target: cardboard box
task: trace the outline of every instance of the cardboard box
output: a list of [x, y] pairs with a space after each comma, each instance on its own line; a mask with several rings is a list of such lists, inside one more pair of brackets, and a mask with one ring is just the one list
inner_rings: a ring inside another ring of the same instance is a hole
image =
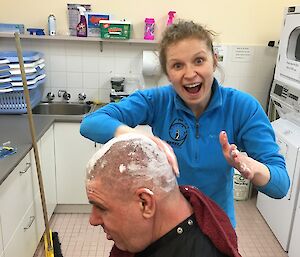
[[101, 38], [108, 39], [130, 39], [131, 22], [123, 21], [110, 20], [108, 21], [100, 21], [100, 34]]
[[100, 37], [100, 27], [99, 22], [103, 20], [109, 20], [110, 16], [111, 15], [96, 13], [86, 12], [85, 15], [87, 22], [87, 36], [90, 37]]

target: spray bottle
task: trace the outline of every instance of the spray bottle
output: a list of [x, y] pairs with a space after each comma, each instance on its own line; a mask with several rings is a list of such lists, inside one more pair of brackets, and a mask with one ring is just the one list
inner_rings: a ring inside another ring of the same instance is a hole
[[77, 7], [80, 13], [80, 20], [76, 28], [77, 30], [77, 37], [87, 37], [87, 23], [84, 13], [87, 10], [84, 7], [80, 6]]
[[174, 19], [176, 12], [177, 11], [169, 11], [168, 15], [169, 17], [167, 22], [167, 26], [169, 26], [173, 24]]
[[155, 19], [153, 18], [145, 18], [145, 24], [144, 39], [149, 40], [154, 40], [154, 31]]

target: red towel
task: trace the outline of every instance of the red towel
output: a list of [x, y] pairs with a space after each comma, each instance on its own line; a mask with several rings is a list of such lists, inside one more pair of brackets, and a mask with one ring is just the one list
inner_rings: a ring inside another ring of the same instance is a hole
[[[195, 214], [196, 220], [202, 232], [209, 237], [212, 242], [216, 247], [219, 251], [229, 256], [236, 257], [241, 257], [238, 251], [237, 238], [236, 234], [226, 213], [212, 200], [206, 196], [196, 188], [191, 186], [179, 186], [182, 193], [192, 206]], [[110, 253], [110, 257], [134, 257], [134, 254], [127, 252], [121, 251], [114, 245]]]

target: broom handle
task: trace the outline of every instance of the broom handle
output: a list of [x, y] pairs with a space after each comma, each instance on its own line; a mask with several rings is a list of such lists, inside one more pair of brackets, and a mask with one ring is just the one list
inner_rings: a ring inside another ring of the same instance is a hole
[[45, 231], [47, 239], [48, 246], [48, 250], [52, 247], [50, 239], [50, 232], [46, 203], [44, 189], [43, 181], [42, 176], [39, 156], [37, 144], [35, 134], [36, 134], [33, 119], [32, 113], [29, 93], [24, 66], [21, 44], [20, 40], [19, 33], [16, 32], [14, 33], [16, 45], [21, 74], [23, 85], [25, 98], [26, 102], [28, 118], [34, 152], [35, 160], [37, 171], [40, 192], [43, 212], [45, 227], [46, 227]]

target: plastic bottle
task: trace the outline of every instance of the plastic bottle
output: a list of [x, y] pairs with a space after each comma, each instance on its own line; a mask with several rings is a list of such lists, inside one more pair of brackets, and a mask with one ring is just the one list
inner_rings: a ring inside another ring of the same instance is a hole
[[145, 24], [144, 39], [147, 40], [154, 40], [154, 28], [155, 22], [154, 18], [145, 18]]
[[176, 12], [177, 11], [169, 11], [168, 15], [169, 17], [167, 22], [167, 26], [169, 26], [173, 24], [174, 19]]
[[51, 13], [48, 17], [48, 32], [50, 36], [55, 36], [56, 34], [56, 19], [54, 15], [52, 14]]
[[76, 7], [79, 9], [80, 15], [80, 21], [77, 26], [76, 28], [77, 30], [77, 37], [87, 37], [87, 23], [84, 13], [87, 10], [84, 7], [80, 6]]

